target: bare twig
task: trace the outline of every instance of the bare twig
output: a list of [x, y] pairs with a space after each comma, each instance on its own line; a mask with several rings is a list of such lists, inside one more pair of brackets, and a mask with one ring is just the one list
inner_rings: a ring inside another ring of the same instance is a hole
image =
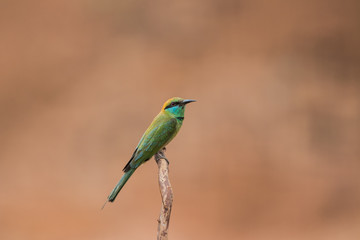
[[158, 231], [157, 240], [168, 240], [168, 230], [170, 218], [173, 199], [173, 194], [171, 185], [168, 176], [169, 169], [168, 168], [169, 163], [167, 159], [164, 154], [165, 148], [155, 154], [155, 159], [158, 165], [159, 171], [159, 185], [160, 191], [162, 198], [162, 204], [159, 218], [158, 223]]

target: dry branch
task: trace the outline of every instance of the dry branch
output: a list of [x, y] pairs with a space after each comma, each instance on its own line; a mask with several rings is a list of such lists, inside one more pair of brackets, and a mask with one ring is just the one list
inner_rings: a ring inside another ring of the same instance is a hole
[[157, 240], [168, 240], [168, 230], [170, 218], [173, 199], [173, 194], [171, 185], [169, 179], [168, 174], [169, 170], [168, 167], [169, 163], [167, 159], [164, 154], [165, 148], [155, 154], [155, 159], [157, 163], [159, 170], [159, 186], [162, 199], [162, 204], [159, 218], [158, 223], [158, 231]]

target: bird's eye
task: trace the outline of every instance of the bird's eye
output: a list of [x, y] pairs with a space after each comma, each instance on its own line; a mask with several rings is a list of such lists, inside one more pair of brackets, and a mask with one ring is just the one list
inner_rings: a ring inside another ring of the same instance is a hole
[[171, 106], [175, 106], [176, 104], [177, 103], [173, 102], [172, 101]]

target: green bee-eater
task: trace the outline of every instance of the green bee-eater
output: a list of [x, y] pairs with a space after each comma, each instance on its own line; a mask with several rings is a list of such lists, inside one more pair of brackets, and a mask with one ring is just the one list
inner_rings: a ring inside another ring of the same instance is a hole
[[118, 183], [108, 197], [107, 201], [113, 202], [122, 188], [137, 168], [142, 164], [147, 161], [160, 150], [164, 147], [175, 137], [182, 125], [184, 118], [185, 105], [196, 100], [185, 99], [174, 97], [165, 102], [159, 114], [154, 119], [143, 135], [138, 144], [131, 158], [124, 168], [124, 174]]

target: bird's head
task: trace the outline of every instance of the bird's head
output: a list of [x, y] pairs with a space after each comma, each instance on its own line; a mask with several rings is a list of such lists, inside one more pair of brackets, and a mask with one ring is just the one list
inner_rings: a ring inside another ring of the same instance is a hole
[[178, 97], [174, 97], [172, 98], [167, 100], [164, 104], [162, 110], [164, 112], [166, 112], [170, 114], [175, 117], [184, 117], [184, 115], [185, 105], [192, 102], [194, 102], [197, 100], [185, 99]]

